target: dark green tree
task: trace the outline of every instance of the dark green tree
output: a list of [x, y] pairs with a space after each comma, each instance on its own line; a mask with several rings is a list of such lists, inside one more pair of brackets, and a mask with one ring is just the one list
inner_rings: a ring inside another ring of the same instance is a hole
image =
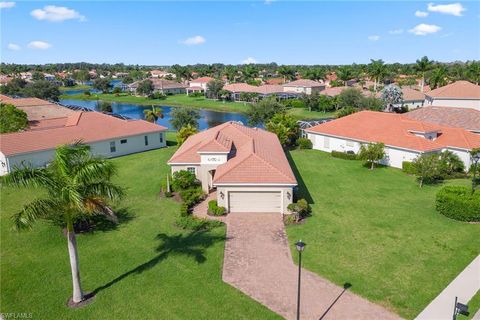
[[24, 111], [17, 108], [11, 104], [6, 104], [0, 103], [0, 133], [4, 133], [17, 132], [25, 129], [28, 125], [28, 120], [27, 115]]
[[173, 108], [170, 114], [171, 117], [170, 122], [177, 131], [186, 126], [190, 125], [193, 127], [198, 128], [198, 121], [200, 118], [200, 114], [198, 110], [192, 108], [186, 107], [176, 107], [178, 108]]

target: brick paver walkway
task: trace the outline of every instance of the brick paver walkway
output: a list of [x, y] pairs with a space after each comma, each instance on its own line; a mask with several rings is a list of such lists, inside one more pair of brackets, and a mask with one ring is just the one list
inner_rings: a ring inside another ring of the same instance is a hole
[[[297, 281], [298, 267], [293, 263], [283, 223], [280, 214], [247, 213], [235, 213], [227, 215], [227, 238], [225, 250], [223, 273], [223, 280], [235, 287], [280, 315], [288, 319], [295, 319], [296, 314]], [[309, 271], [302, 269], [302, 286], [301, 319], [380, 319], [385, 320], [401, 318], [397, 315], [386, 309], [354, 294], [328, 281]]]

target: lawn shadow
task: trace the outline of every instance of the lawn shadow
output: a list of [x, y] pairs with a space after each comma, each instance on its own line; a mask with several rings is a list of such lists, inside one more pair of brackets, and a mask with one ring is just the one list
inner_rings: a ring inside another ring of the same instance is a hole
[[169, 256], [182, 255], [193, 258], [198, 263], [203, 263], [206, 261], [205, 250], [217, 242], [225, 240], [225, 236], [215, 236], [206, 231], [195, 231], [187, 234], [168, 235], [163, 233], [160, 233], [154, 238], [161, 242], [154, 251], [158, 253], [153, 258], [141, 264], [92, 291], [94, 295], [110, 287], [131, 275], [143, 273], [145, 271], [150, 270]]
[[298, 185], [297, 194], [297, 199], [305, 199], [309, 204], [313, 204], [315, 203], [309, 192], [303, 179], [291, 155], [290, 151], [286, 151], [286, 156], [294, 174], [297, 180]]
[[118, 229], [118, 227], [129, 222], [134, 219], [135, 219], [135, 215], [127, 208], [122, 208], [115, 211], [116, 221], [111, 218], [104, 215], [95, 215], [87, 217], [83, 220], [81, 220], [75, 223], [75, 229], [77, 233], [81, 233], [85, 234], [94, 233], [98, 231], [106, 232], [116, 230]]
[[345, 292], [353, 285], [347, 282], [343, 284], [343, 288], [344, 288], [342, 291], [332, 303], [326, 310], [319, 319], [320, 320], [324, 319], [324, 318], [338, 301]]

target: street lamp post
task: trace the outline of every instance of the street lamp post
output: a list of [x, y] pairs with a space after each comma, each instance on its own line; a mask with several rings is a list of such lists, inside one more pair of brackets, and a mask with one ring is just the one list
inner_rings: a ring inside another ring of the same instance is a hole
[[300, 294], [301, 288], [301, 259], [302, 253], [305, 248], [306, 244], [300, 240], [296, 243], [296, 248], [299, 254], [298, 269], [298, 280], [297, 299], [297, 320], [301, 319], [300, 318], [300, 300], [301, 292]]

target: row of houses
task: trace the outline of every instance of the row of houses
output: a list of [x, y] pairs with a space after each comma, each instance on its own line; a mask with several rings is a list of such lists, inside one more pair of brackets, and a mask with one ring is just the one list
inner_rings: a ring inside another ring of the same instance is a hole
[[35, 98], [19, 98], [15, 99], [1, 95], [0, 103], [11, 104], [26, 112], [29, 122], [27, 130], [19, 132], [3, 134], [0, 135], [0, 175], [4, 175], [10, 172], [16, 167], [27, 165], [34, 167], [45, 167], [52, 161], [56, 146], [80, 140], [89, 145], [93, 155], [110, 158], [158, 148], [166, 146], [166, 139], [165, 135], [167, 128], [142, 120], [135, 120], [115, 115], [92, 111], [76, 111], [63, 106]]

